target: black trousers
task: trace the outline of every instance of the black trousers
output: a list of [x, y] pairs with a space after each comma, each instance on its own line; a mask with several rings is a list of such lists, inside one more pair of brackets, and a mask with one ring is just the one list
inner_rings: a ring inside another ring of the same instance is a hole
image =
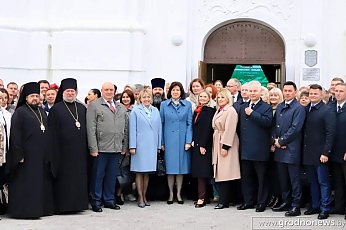
[[221, 182], [216, 182], [216, 185], [219, 192], [220, 197], [219, 199], [219, 203], [225, 205], [225, 206], [229, 206], [230, 200], [231, 182], [232, 181], [223, 181]]
[[[264, 161], [258, 161], [242, 160], [241, 162], [242, 168], [241, 166], [242, 178], [242, 187], [244, 202], [245, 204], [254, 205], [257, 200], [257, 204], [265, 204], [268, 198], [269, 189], [267, 182], [267, 176], [268, 162]], [[257, 193], [257, 198], [256, 196]]]
[[331, 172], [334, 179], [333, 182], [334, 182], [335, 194], [335, 203], [334, 208], [335, 210], [344, 212], [345, 210], [345, 198], [346, 172], [346, 163], [337, 163], [335, 162], [331, 164]]
[[[300, 207], [300, 202], [302, 195], [301, 185], [300, 180], [300, 165], [298, 164], [291, 164], [278, 162], [277, 165], [278, 169], [278, 173], [280, 181], [280, 185], [282, 193], [282, 200], [287, 203], [291, 203], [291, 199], [292, 201], [292, 207]], [[291, 192], [292, 194], [292, 199], [290, 196]]]

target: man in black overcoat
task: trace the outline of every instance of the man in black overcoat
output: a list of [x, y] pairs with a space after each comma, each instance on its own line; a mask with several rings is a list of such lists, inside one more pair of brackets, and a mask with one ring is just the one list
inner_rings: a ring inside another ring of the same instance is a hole
[[[271, 133], [273, 114], [271, 106], [263, 101], [261, 98], [261, 84], [257, 81], [252, 81], [248, 83], [250, 102], [244, 103], [240, 106], [239, 113], [240, 140], [241, 146], [241, 169], [242, 177], [241, 181], [243, 194], [244, 203], [236, 209], [243, 210], [253, 207], [257, 202], [256, 212], [263, 212], [265, 209], [268, 196], [267, 172], [271, 141]], [[257, 190], [257, 197], [254, 196]]]
[[332, 152], [330, 156], [331, 164], [331, 170], [333, 178], [335, 190], [335, 202], [334, 209], [330, 210], [332, 214], [338, 214], [345, 215], [345, 197], [346, 175], [346, 143], [345, 139], [346, 135], [346, 103], [345, 105], [346, 97], [346, 83], [340, 83], [335, 86], [335, 94], [336, 102], [332, 109], [336, 114], [336, 122], [335, 143], [332, 149]]
[[329, 159], [334, 142], [336, 122], [335, 112], [331, 108], [322, 101], [322, 87], [317, 84], [310, 85], [309, 94], [310, 104], [306, 107], [307, 113], [304, 128], [303, 153], [303, 163], [306, 170], [308, 181], [310, 185], [310, 189], [312, 201], [312, 207], [303, 213], [306, 215], [310, 215], [319, 213], [318, 219], [324, 219], [328, 218], [330, 210], [330, 204], [331, 200], [330, 195], [329, 166]]
[[272, 136], [272, 143], [275, 148], [274, 159], [277, 163], [278, 173], [283, 203], [279, 206], [273, 208], [273, 211], [287, 211], [284, 216], [298, 216], [301, 214], [300, 209], [300, 202], [302, 194], [301, 188], [300, 177], [301, 148], [302, 136], [302, 129], [305, 119], [306, 113], [304, 107], [300, 105], [296, 98], [297, 88], [294, 82], [289, 81], [283, 84], [283, 90], [284, 102], [280, 103], [277, 107], [274, 120], [274, 126]]

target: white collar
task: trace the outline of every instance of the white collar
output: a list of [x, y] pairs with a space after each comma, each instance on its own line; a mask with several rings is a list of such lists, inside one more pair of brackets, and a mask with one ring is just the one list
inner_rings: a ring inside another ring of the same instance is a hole
[[337, 107], [339, 107], [339, 105], [342, 109], [346, 101], [343, 101], [340, 105], [337, 101]]
[[251, 102], [253, 101], [249, 100], [249, 106], [250, 108], [253, 103], [255, 105], [253, 106], [257, 105], [260, 100], [260, 99], [255, 102]]
[[291, 100], [286, 102], [285, 100], [285, 104], [291, 104], [294, 99], [295, 98], [291, 99]]

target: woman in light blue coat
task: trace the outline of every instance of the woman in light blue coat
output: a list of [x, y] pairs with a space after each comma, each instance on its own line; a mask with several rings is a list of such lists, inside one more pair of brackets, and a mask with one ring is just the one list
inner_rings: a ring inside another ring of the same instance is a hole
[[131, 161], [130, 170], [136, 173], [136, 183], [138, 194], [138, 206], [142, 208], [151, 205], [147, 202], [146, 193], [149, 181], [149, 172], [156, 172], [157, 158], [157, 154], [161, 147], [161, 138], [162, 128], [159, 110], [151, 105], [152, 101], [152, 94], [151, 90], [145, 89], [140, 92], [139, 97], [140, 104], [131, 110], [129, 126], [130, 127], [129, 138], [129, 146], [131, 155]]
[[163, 133], [162, 144], [165, 151], [166, 171], [170, 193], [170, 195], [167, 204], [173, 204], [173, 189], [174, 183], [176, 180], [177, 190], [177, 199], [179, 204], [183, 204], [183, 201], [181, 197], [181, 190], [183, 179], [183, 174], [189, 174], [191, 169], [190, 160], [190, 150], [192, 139], [192, 122], [191, 103], [185, 100], [185, 93], [182, 84], [179, 82], [173, 82], [170, 87], [167, 96], [168, 100], [161, 103], [160, 111]]

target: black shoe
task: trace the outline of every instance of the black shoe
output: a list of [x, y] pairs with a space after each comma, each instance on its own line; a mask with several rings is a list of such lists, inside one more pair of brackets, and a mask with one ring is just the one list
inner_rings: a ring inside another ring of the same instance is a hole
[[245, 204], [245, 203], [237, 207], [237, 210], [243, 210], [250, 209], [254, 208], [254, 206], [249, 204]]
[[115, 199], [116, 204], [119, 205], [123, 205], [124, 203], [124, 202], [121, 197], [122, 196], [116, 196]]
[[285, 213], [286, 218], [287, 217], [300, 216], [301, 214], [300, 208], [296, 207], [292, 207], [290, 210]]
[[310, 208], [312, 209], [308, 209], [308, 210], [304, 212], [304, 215], [311, 215], [320, 213], [320, 212], [319, 208]]
[[104, 207], [107, 208], [115, 210], [120, 210], [120, 206], [117, 205], [113, 203], [109, 203], [111, 204], [105, 204]]
[[173, 200], [169, 201], [171, 200], [167, 200], [167, 204], [169, 205], [173, 204]]
[[182, 200], [178, 200], [177, 203], [182, 205], [183, 203], [184, 205], [184, 201]]
[[271, 209], [274, 211], [275, 212], [287, 211], [290, 210], [290, 206], [291, 206], [290, 204], [283, 202], [285, 203], [283, 203], [279, 206]]
[[140, 203], [140, 201], [137, 205], [139, 206], [137, 207], [144, 208], [145, 208], [146, 204], [145, 206], [145, 203]]
[[343, 215], [346, 213], [344, 211], [336, 209], [332, 209], [330, 212], [330, 214], [336, 214]]
[[214, 209], [220, 209], [229, 208], [229, 206], [219, 203], [219, 204], [214, 207]]
[[264, 212], [266, 208], [266, 205], [264, 204], [258, 204], [256, 207], [256, 212]]
[[92, 206], [92, 211], [97, 212], [102, 212], [103, 211], [101, 207], [99, 206]]
[[323, 220], [321, 219], [327, 219], [329, 216], [329, 214], [324, 212], [322, 212], [318, 215], [317, 219]]

